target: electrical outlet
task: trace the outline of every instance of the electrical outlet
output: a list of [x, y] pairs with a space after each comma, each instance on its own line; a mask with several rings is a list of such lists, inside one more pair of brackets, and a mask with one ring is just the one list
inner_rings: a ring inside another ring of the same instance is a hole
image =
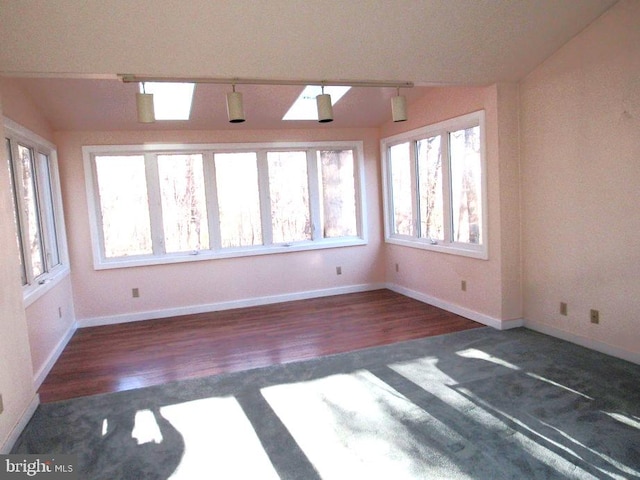
[[599, 324], [599, 311], [597, 310], [591, 309], [590, 312], [590, 319], [591, 323], [595, 324]]
[[398, 272], [399, 272], [399, 265], [397, 262], [395, 265], [395, 271]]
[[336, 269], [336, 274], [341, 276], [342, 272], [341, 266], [337, 266]]
[[464, 292], [468, 291], [467, 290], [467, 284], [466, 280], [461, 280], [461, 290]]
[[568, 306], [566, 302], [561, 302], [560, 305], [560, 314], [564, 316], [567, 316], [568, 314]]
[[141, 296], [140, 295], [139, 288], [132, 288], [132, 296], [133, 298], [137, 298]]

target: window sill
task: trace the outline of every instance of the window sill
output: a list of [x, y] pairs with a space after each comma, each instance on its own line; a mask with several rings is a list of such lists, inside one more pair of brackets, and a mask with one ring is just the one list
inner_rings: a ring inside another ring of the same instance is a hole
[[357, 237], [330, 240], [301, 242], [268, 246], [245, 247], [239, 248], [229, 248], [213, 251], [209, 250], [203, 251], [179, 253], [160, 256], [147, 256], [125, 257], [114, 259], [94, 259], [94, 270], [101, 270], [134, 267], [179, 263], [244, 257], [307, 251], [325, 249], [367, 245], [367, 240]]
[[475, 246], [463, 244], [432, 244], [428, 239], [416, 239], [409, 237], [387, 237], [384, 242], [388, 243], [413, 248], [466, 257], [484, 260], [488, 260], [488, 252], [485, 246]]
[[36, 283], [29, 285], [23, 287], [23, 303], [25, 309], [34, 303], [44, 295], [51, 290], [70, 274], [70, 270], [68, 266], [58, 266], [52, 270], [52, 271], [38, 279]]

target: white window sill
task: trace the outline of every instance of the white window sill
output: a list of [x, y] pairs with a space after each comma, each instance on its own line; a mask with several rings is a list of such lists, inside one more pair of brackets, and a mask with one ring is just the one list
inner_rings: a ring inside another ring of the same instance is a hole
[[456, 243], [448, 244], [432, 243], [427, 239], [416, 239], [412, 237], [401, 237], [388, 237], [384, 240], [388, 243], [413, 248], [454, 255], [462, 256], [484, 260], [488, 260], [488, 252], [485, 246], [479, 246], [467, 244]]
[[70, 270], [68, 266], [61, 266], [59, 265], [50, 272], [38, 278], [38, 280], [32, 284], [23, 287], [23, 302], [25, 310], [31, 305], [52, 289], [70, 274]]
[[350, 238], [332, 239], [265, 246], [233, 248], [227, 248], [214, 251], [209, 250], [203, 251], [170, 254], [159, 256], [146, 256], [124, 257], [113, 259], [94, 259], [94, 269], [99, 270], [167, 264], [220, 259], [253, 256], [276, 254], [324, 249], [367, 245], [367, 240], [357, 237], [348, 237]]

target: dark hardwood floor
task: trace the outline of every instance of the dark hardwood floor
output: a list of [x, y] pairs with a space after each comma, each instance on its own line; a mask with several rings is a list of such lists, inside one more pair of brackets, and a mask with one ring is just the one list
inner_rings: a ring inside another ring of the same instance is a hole
[[76, 332], [39, 390], [41, 402], [48, 402], [88, 395], [125, 390], [179, 380], [278, 364], [474, 328], [483, 326], [470, 320], [387, 290], [372, 291], [217, 312], [81, 329]]

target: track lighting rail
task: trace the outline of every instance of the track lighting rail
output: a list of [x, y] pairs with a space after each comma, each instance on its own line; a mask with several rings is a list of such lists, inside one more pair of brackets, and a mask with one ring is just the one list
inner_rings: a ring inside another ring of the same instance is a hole
[[414, 83], [406, 81], [341, 80], [302, 80], [280, 79], [238, 78], [197, 77], [161, 76], [153, 76], [129, 74], [119, 74], [118, 76], [122, 82], [127, 83], [158, 82], [181, 83], [203, 83], [237, 85], [298, 85], [303, 86], [310, 85], [333, 86], [370, 87], [375, 87], [410, 88], [414, 87]]

